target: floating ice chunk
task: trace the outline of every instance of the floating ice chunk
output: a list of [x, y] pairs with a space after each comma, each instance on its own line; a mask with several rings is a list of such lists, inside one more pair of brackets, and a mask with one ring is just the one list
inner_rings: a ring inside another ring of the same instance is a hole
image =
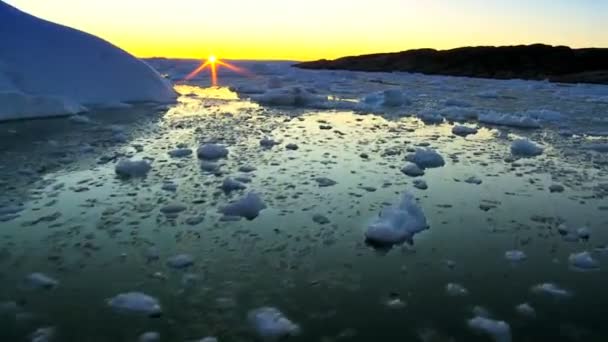
[[555, 284], [551, 283], [541, 283], [543, 284], [539, 284], [532, 287], [532, 292], [537, 293], [547, 294], [552, 296], [566, 298], [571, 296], [572, 294], [568, 291], [564, 289], [561, 288]]
[[259, 215], [260, 211], [266, 208], [266, 205], [258, 194], [251, 192], [246, 195], [246, 196], [235, 202], [233, 202], [222, 208], [221, 212], [226, 215], [231, 216], [238, 216], [246, 218], [248, 220], [253, 220]]
[[532, 157], [540, 155], [543, 153], [543, 148], [540, 146], [526, 139], [519, 139], [512, 142], [511, 147], [511, 153], [516, 156], [527, 157]]
[[184, 269], [194, 265], [194, 259], [191, 255], [185, 254], [179, 254], [169, 258], [167, 261], [167, 266], [168, 266], [175, 269]]
[[411, 162], [407, 162], [405, 166], [400, 171], [406, 175], [413, 177], [416, 177], [424, 175], [424, 170], [423, 170], [415, 164]]
[[219, 340], [215, 337], [206, 337], [197, 341], [195, 342], [218, 342]]
[[476, 176], [471, 176], [464, 180], [465, 183], [478, 185], [482, 183], [482, 180]]
[[292, 150], [294, 151], [299, 149], [299, 146], [297, 144], [293, 143], [290, 143], [285, 146], [285, 148], [288, 150]]
[[25, 284], [28, 288], [35, 289], [41, 289], [50, 290], [55, 288], [59, 285], [58, 281], [42, 273], [35, 272], [37, 273], [32, 273], [25, 277]]
[[172, 216], [177, 214], [186, 210], [188, 208], [184, 205], [179, 203], [169, 203], [160, 208], [160, 212], [166, 215]]
[[428, 189], [428, 185], [425, 180], [419, 179], [415, 179], [413, 182], [413, 186], [418, 189], [423, 190], [424, 190]]
[[599, 262], [592, 257], [588, 251], [583, 251], [583, 252], [571, 254], [568, 259], [571, 266], [575, 269], [584, 271], [595, 270], [599, 269]]
[[579, 238], [584, 240], [589, 239], [589, 238], [591, 234], [590, 229], [587, 227], [580, 227], [582, 228], [578, 228], [576, 232]]
[[69, 117], [69, 120], [74, 123], [81, 124], [88, 124], [92, 123], [91, 119], [89, 117], [82, 115], [74, 115]]
[[151, 246], [147, 248], [144, 254], [144, 255], [148, 262], [154, 261], [160, 259], [160, 254], [158, 248], [155, 246]]
[[511, 250], [506, 252], [505, 253], [505, 259], [512, 262], [521, 262], [526, 260], [527, 256], [523, 251], [519, 250]]
[[445, 165], [445, 162], [443, 158], [439, 153], [432, 149], [428, 148], [417, 148], [415, 152], [407, 156], [406, 159], [411, 162], [417, 164], [421, 169], [430, 168], [441, 167]]
[[259, 142], [262, 147], [267, 148], [271, 148], [274, 146], [279, 144], [279, 143], [272, 139], [268, 137], [263, 137]]
[[55, 330], [57, 330], [53, 327], [42, 327], [44, 328], [39, 328], [29, 335], [30, 342], [50, 342], [53, 338], [55, 334]]
[[564, 191], [565, 190], [564, 186], [563, 186], [559, 184], [553, 184], [549, 186], [549, 189], [551, 193], [560, 193]]
[[472, 329], [479, 332], [487, 334], [492, 337], [495, 342], [511, 342], [511, 332], [509, 324], [503, 321], [499, 321], [484, 317], [476, 316], [468, 321], [468, 326]]
[[456, 283], [448, 283], [445, 288], [447, 294], [451, 296], [463, 296], [468, 295], [468, 290], [461, 285]]
[[421, 112], [418, 116], [422, 122], [423, 121], [426, 124], [438, 124], [443, 123], [444, 119], [445, 118], [438, 113], [426, 111], [425, 112]]
[[428, 228], [426, 218], [422, 210], [415, 201], [413, 196], [406, 192], [402, 197], [399, 204], [384, 209], [376, 219], [369, 225], [365, 234], [366, 240], [374, 245], [387, 246], [403, 243], [407, 241], [411, 242], [414, 235]]
[[475, 134], [478, 132], [478, 129], [474, 127], [465, 126], [459, 125], [457, 125], [452, 128], [452, 133], [455, 135], [464, 137], [468, 135]]
[[229, 193], [233, 191], [246, 189], [246, 186], [242, 183], [233, 179], [228, 177], [229, 178], [225, 178], [223, 182], [221, 187], [224, 192]]
[[160, 342], [160, 334], [157, 332], [146, 332], [142, 334], [139, 337], [138, 341], [141, 342]]
[[215, 160], [227, 157], [229, 151], [225, 146], [217, 144], [207, 144], [200, 146], [197, 150], [197, 155], [200, 159], [207, 160]]
[[299, 326], [287, 318], [282, 312], [275, 308], [271, 307], [262, 307], [249, 312], [247, 317], [250, 324], [257, 335], [262, 339], [266, 341], [278, 341], [291, 336], [295, 336], [299, 334], [301, 330]]
[[364, 97], [362, 101], [366, 106], [377, 107], [399, 107], [403, 105], [407, 105], [411, 104], [411, 101], [405, 97], [401, 91], [397, 89], [390, 89], [370, 94]]
[[111, 298], [106, 301], [107, 305], [120, 312], [127, 312], [141, 314], [153, 317], [159, 317], [162, 313], [161, 305], [157, 299], [141, 292], [128, 292], [119, 294]]
[[392, 293], [386, 301], [385, 304], [388, 308], [395, 309], [400, 309], [405, 307], [406, 306], [405, 302], [403, 302], [397, 293]]
[[518, 305], [515, 307], [516, 312], [523, 316], [531, 318], [536, 316], [536, 312], [534, 308], [527, 303], [523, 303]]
[[438, 111], [439, 114], [448, 119], [453, 120], [460, 121], [478, 119], [478, 112], [472, 108], [456, 107], [446, 107]]
[[328, 187], [333, 186], [337, 184], [337, 182], [329, 178], [325, 177], [319, 177], [314, 180], [318, 183], [319, 187]]
[[168, 152], [169, 156], [173, 157], [174, 158], [181, 158], [186, 157], [192, 155], [193, 152], [192, 149], [188, 148], [176, 148], [178, 149], [174, 149]]
[[497, 90], [486, 90], [488, 91], [483, 91], [479, 92], [476, 94], [474, 95], [480, 98], [489, 99], [494, 99], [499, 98], [500, 95], [499, 94]]
[[115, 173], [120, 177], [126, 178], [145, 177], [150, 170], [151, 170], [151, 166], [149, 162], [145, 160], [131, 160], [123, 159], [118, 162], [115, 167]]
[[541, 126], [538, 120], [532, 118], [526, 115], [513, 115], [494, 112], [492, 111], [479, 115], [478, 120], [482, 123], [501, 126], [507, 126], [521, 128], [540, 128]]

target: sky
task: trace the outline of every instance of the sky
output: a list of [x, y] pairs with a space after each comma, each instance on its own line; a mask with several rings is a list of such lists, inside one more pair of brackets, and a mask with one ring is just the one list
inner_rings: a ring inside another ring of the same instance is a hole
[[47, 0], [7, 0], [8, 3], [39, 17], [79, 29], [103, 38], [139, 57], [166, 57], [205, 58], [211, 54], [228, 59], [266, 59], [311, 60], [369, 53], [401, 51], [414, 48], [428, 48], [445, 49], [463, 46], [543, 43], [576, 47], [608, 47], [608, 0], [48, 0]]

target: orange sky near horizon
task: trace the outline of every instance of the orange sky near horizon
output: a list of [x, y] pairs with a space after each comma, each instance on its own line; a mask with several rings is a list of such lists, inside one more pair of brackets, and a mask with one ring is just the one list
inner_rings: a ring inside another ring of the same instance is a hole
[[608, 47], [608, 1], [594, 0], [540, 0], [534, 1], [508, 0], [429, 0], [425, 1], [405, 0], [310, 0], [303, 2], [276, 0], [259, 0], [255, 1], [233, 0], [212, 1], [202, 0], [158, 1], [142, 0], [86, 0], [7, 0], [10, 4], [39, 17], [79, 29], [101, 37], [139, 57], [161, 57], [204, 58], [212, 53], [222, 58], [241, 59], [265, 59], [308, 60], [380, 52], [388, 52], [427, 47], [441, 49], [475, 45], [501, 45], [543, 43], [576, 47]]

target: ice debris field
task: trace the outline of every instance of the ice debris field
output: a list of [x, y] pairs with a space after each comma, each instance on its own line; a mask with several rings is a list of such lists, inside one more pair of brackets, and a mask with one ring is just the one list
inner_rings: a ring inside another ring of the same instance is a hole
[[198, 65], [199, 61], [154, 59], [146, 61], [180, 93], [176, 103], [128, 103], [110, 108], [92, 106], [78, 115], [49, 119], [0, 122], [0, 341], [464, 341], [604, 341], [608, 335], [605, 319], [608, 243], [608, 87], [513, 80], [503, 81], [421, 75], [297, 70], [287, 62], [233, 62], [250, 71], [246, 76], [220, 71], [220, 87], [210, 87], [207, 73], [185, 82], [183, 77]]

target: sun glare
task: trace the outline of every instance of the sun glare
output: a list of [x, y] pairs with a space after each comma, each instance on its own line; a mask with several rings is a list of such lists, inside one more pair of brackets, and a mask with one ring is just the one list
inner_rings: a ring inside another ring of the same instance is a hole
[[217, 75], [217, 71], [219, 66], [224, 67], [234, 72], [246, 75], [252, 75], [245, 70], [231, 64], [227, 62], [220, 60], [214, 55], [210, 55], [206, 60], [202, 62], [200, 66], [199, 66], [185, 77], [185, 80], [189, 80], [197, 76], [201, 72], [208, 67], [210, 71], [211, 81], [212, 86], [218, 86]]
[[216, 56], [212, 55], [210, 55], [207, 60], [209, 61], [207, 62], [214, 63], [217, 61], [217, 60]]

